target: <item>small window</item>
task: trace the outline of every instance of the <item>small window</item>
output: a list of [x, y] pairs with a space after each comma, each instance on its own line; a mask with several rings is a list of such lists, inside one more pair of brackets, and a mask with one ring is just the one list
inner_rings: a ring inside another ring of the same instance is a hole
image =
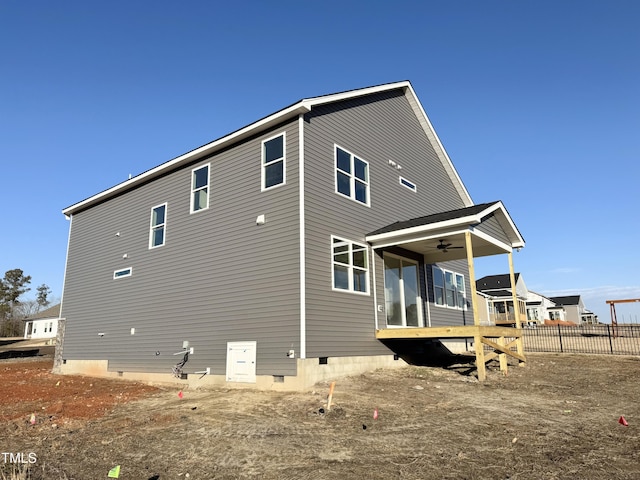
[[116, 279], [131, 276], [132, 274], [132, 267], [127, 268], [114, 271], [113, 278]]
[[368, 293], [369, 273], [367, 249], [368, 247], [334, 237], [332, 239], [333, 289], [349, 291], [357, 293]]
[[150, 233], [150, 241], [149, 248], [153, 248], [161, 246], [165, 243], [167, 203], [151, 208]]
[[403, 186], [409, 189], [414, 192], [418, 191], [417, 190], [417, 186], [403, 177], [399, 177], [399, 183]]
[[463, 310], [467, 309], [466, 300], [466, 292], [464, 275], [442, 269], [439, 267], [435, 266], [432, 268], [433, 278], [434, 302], [436, 305]]
[[336, 186], [335, 192], [369, 206], [369, 164], [365, 161], [345, 150], [337, 146], [335, 148]]
[[285, 159], [285, 133], [266, 140], [262, 142], [262, 191], [285, 183], [286, 170]]
[[191, 205], [191, 213], [207, 209], [209, 206], [209, 176], [210, 164], [192, 170], [192, 182]]

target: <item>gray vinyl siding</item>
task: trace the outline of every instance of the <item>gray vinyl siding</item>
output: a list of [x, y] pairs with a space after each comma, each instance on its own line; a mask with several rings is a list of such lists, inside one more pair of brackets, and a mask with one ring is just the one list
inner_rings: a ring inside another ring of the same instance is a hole
[[[296, 375], [295, 360], [286, 357], [287, 350], [300, 350], [300, 314], [298, 171], [298, 122], [294, 121], [190, 166], [181, 169], [73, 215], [62, 315], [67, 319], [63, 355], [64, 359], [109, 360], [109, 370], [167, 372], [182, 358], [172, 354], [181, 351], [183, 341], [188, 340], [195, 351], [183, 371], [190, 373], [210, 367], [213, 374], [225, 374], [227, 341], [257, 340], [257, 375]], [[261, 141], [286, 130], [286, 184], [261, 193]], [[211, 162], [209, 209], [190, 214], [192, 168]], [[151, 207], [165, 202], [167, 206], [165, 246], [148, 249]], [[114, 280], [113, 271], [127, 267], [133, 267], [133, 276]], [[263, 213], [267, 224], [257, 227], [255, 219]]]
[[436, 305], [434, 301], [433, 276], [433, 264], [426, 267], [429, 295], [430, 327], [449, 326], [472, 325], [474, 324], [470, 281], [467, 262], [464, 260], [454, 260], [454, 261], [435, 263], [437, 267], [460, 274], [464, 275], [465, 283], [465, 292], [467, 303], [467, 309], [463, 310]]
[[476, 228], [476, 229], [493, 237], [509, 245], [511, 244], [511, 242], [498, 221], [495, 217], [496, 216], [492, 216], [485, 220], [479, 225]]
[[[306, 308], [307, 357], [367, 355], [390, 353], [375, 337], [373, 285], [370, 281], [370, 295], [332, 291], [331, 235], [364, 244], [365, 234], [396, 221], [464, 207], [464, 203], [458, 194], [401, 90], [397, 90], [316, 108], [305, 116], [305, 184]], [[334, 143], [369, 163], [370, 181], [370, 208], [364, 205], [335, 193]], [[377, 304], [384, 305], [384, 292], [381, 277], [382, 262], [376, 257]], [[418, 187], [415, 193], [399, 184], [400, 174]], [[389, 165], [389, 159], [402, 166], [402, 171]], [[385, 319], [382, 312], [378, 319]]]

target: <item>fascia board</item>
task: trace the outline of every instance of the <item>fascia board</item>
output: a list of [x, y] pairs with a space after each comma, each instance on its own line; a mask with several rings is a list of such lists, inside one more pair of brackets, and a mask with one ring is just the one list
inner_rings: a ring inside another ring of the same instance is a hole
[[127, 190], [152, 179], [187, 163], [212, 154], [229, 145], [235, 143], [286, 120], [308, 112], [311, 107], [304, 100], [264, 118], [230, 134], [193, 150], [138, 175], [113, 187], [66, 208], [62, 212], [66, 217], [80, 210], [90, 206], [123, 191]]
[[525, 242], [507, 211], [501, 201], [499, 201], [495, 204], [483, 212], [484, 214], [483, 216], [488, 214], [499, 210], [501, 219], [507, 222], [509, 228], [511, 232], [516, 239], [514, 242], [512, 239], [512, 244], [513, 248], [521, 248], [525, 246]]
[[472, 225], [473, 224], [480, 223], [482, 216], [474, 215], [435, 223], [407, 228], [399, 231], [395, 231], [368, 236], [365, 237], [366, 241], [372, 244], [390, 239], [411, 236], [421, 233], [427, 234], [428, 232], [449, 229], [455, 227]]
[[408, 81], [405, 89], [411, 93], [407, 97], [425, 133], [434, 146], [437, 154], [445, 169], [451, 178], [455, 187], [466, 206], [472, 206], [474, 203], [445, 149], [432, 125], [413, 88]]

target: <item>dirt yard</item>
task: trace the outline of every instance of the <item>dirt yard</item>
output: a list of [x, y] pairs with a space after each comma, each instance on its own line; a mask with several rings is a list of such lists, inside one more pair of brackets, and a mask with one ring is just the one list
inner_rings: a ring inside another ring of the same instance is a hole
[[[51, 375], [51, 361], [0, 360], [0, 479], [82, 480], [107, 478], [110, 468], [121, 465], [119, 478], [140, 480], [253, 478], [286, 480], [317, 479], [510, 479], [640, 479], [640, 358], [628, 357], [531, 354], [526, 368], [511, 367], [506, 377], [493, 368], [482, 385], [469, 375], [469, 364], [446, 368], [408, 367], [394, 371], [383, 370], [336, 381], [333, 408], [326, 410], [328, 384], [317, 385], [314, 391], [303, 393], [280, 393], [231, 390], [184, 391], [181, 399], [177, 388], [155, 388], [127, 382]], [[618, 423], [623, 415], [629, 426]]]

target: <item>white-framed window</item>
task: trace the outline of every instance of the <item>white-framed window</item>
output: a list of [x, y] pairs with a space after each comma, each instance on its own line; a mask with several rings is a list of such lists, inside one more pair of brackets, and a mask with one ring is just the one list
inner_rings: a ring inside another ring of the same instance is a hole
[[132, 267], [128, 267], [123, 269], [115, 270], [113, 275], [113, 279], [117, 279], [131, 276], [132, 274]]
[[335, 184], [335, 192], [368, 206], [370, 205], [369, 176], [369, 164], [365, 161], [355, 155], [340, 147], [335, 144], [335, 167], [336, 171]]
[[209, 194], [210, 172], [210, 163], [202, 166], [192, 169], [191, 190], [191, 214], [199, 211], [208, 209], [209, 205]]
[[151, 208], [150, 231], [149, 248], [153, 248], [165, 245], [167, 210], [167, 203], [165, 203]]
[[435, 305], [463, 310], [466, 310], [466, 291], [464, 275], [443, 269], [437, 266], [432, 266], [433, 278], [434, 300]]
[[414, 192], [417, 192], [417, 186], [413, 183], [401, 176], [399, 178], [399, 183], [406, 188]]
[[369, 294], [369, 274], [368, 251], [367, 246], [333, 236], [331, 237], [332, 259], [332, 285], [334, 290], [345, 291], [363, 294]]
[[284, 132], [262, 142], [262, 173], [261, 171], [262, 184], [261, 189], [266, 190], [286, 183], [286, 138]]

